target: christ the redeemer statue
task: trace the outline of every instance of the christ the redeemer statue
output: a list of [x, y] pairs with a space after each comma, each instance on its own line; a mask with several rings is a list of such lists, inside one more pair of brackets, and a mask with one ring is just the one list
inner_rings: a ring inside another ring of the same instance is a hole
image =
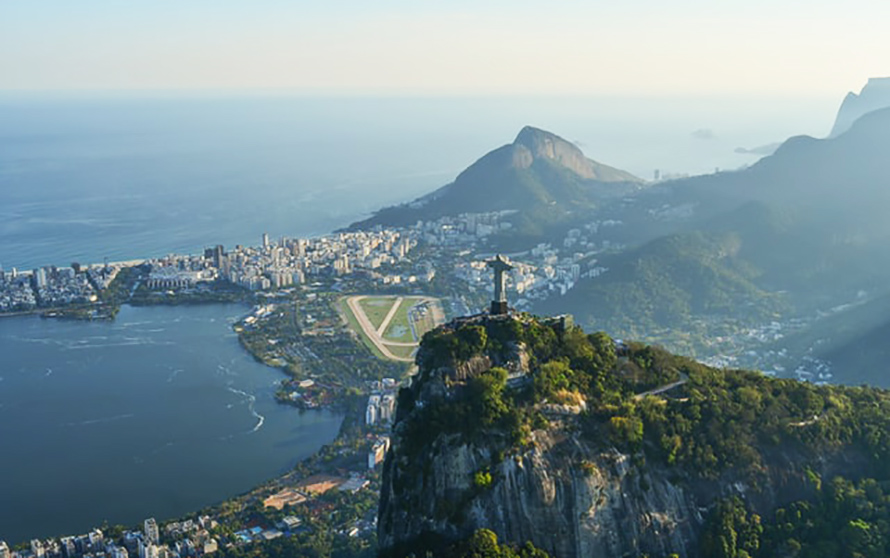
[[513, 267], [508, 260], [499, 255], [493, 259], [488, 261], [486, 264], [494, 270], [494, 297], [491, 303], [490, 313], [493, 315], [504, 315], [508, 313], [508, 307], [506, 297], [506, 277], [505, 272], [512, 270]]

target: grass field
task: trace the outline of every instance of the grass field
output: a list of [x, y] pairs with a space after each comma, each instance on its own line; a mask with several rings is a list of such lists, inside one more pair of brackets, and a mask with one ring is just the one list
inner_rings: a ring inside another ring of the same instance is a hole
[[411, 358], [414, 352], [417, 348], [416, 346], [410, 347], [394, 346], [390, 346], [389, 349], [392, 353], [398, 357]]
[[369, 348], [375, 356], [381, 359], [385, 359], [385, 357], [364, 333], [364, 332], [349, 306], [346, 298], [342, 298], [339, 302], [340, 308], [350, 327], [360, 338], [365, 346]]
[[360, 300], [359, 303], [369, 320], [375, 328], [379, 328], [395, 301], [397, 297], [370, 297]]
[[[426, 297], [414, 296], [403, 297], [397, 308], [392, 307], [399, 297], [389, 296], [371, 296], [357, 299], [358, 308], [354, 314], [348, 302], [349, 298], [344, 297], [339, 301], [340, 309], [351, 328], [361, 337], [362, 341], [378, 358], [405, 359], [411, 358], [423, 334], [436, 326], [436, 316], [441, 314], [437, 300]], [[364, 313], [371, 327], [379, 331], [382, 324], [392, 310], [393, 314], [382, 336], [378, 336], [376, 332], [365, 333], [361, 326], [361, 322], [356, 315]]]
[[409, 309], [417, 303], [417, 299], [411, 298], [406, 298], [402, 300], [399, 308], [396, 312], [383, 335], [384, 339], [388, 341], [403, 342], [415, 342], [418, 341], [414, 338], [409, 320]]

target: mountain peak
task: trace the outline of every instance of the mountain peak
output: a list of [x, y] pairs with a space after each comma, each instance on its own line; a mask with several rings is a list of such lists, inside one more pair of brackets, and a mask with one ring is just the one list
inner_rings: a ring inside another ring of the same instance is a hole
[[851, 92], [847, 94], [840, 108], [834, 125], [829, 137], [835, 137], [849, 130], [854, 122], [867, 113], [890, 106], [890, 77], [875, 77], [869, 79], [867, 83], [858, 94]]
[[383, 209], [368, 220], [352, 225], [356, 228], [380, 224], [403, 224], [461, 214], [501, 211], [520, 212], [523, 216], [512, 218], [524, 226], [512, 230], [512, 238], [520, 238], [521, 234], [540, 235], [542, 229], [567, 214], [591, 209], [606, 200], [626, 194], [642, 187], [643, 181], [629, 173], [588, 159], [576, 145], [552, 133], [526, 125], [512, 142], [490, 151], [459, 174], [453, 182], [408, 204]]
[[523, 145], [531, 149], [535, 146], [545, 142], [562, 143], [568, 144], [577, 149], [574, 145], [557, 135], [548, 131], [528, 125], [522, 128], [514, 141], [514, 145]]
[[548, 131], [530, 126], [525, 126], [520, 131], [513, 143], [514, 146], [523, 146], [529, 149], [535, 157], [543, 157], [552, 159], [557, 152], [570, 152], [584, 158], [584, 156], [580, 149], [574, 144], [555, 134]]
[[890, 77], [874, 77], [869, 79], [867, 83], [866, 88], [885, 88], [890, 89]]
[[[577, 146], [555, 134], [530, 126], [524, 126], [513, 142], [514, 149], [526, 148], [531, 155], [531, 160], [540, 159], [545, 159], [567, 168], [579, 176], [586, 179], [598, 179], [596, 163], [587, 158]], [[528, 157], [516, 158], [526, 164], [532, 163]]]

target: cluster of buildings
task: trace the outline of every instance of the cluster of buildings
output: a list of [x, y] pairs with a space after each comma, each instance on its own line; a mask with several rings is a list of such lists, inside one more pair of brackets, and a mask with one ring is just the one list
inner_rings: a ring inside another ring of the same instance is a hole
[[383, 284], [398, 284], [404, 282], [431, 281], [435, 274], [431, 267], [424, 268], [419, 272], [405, 276], [379, 271], [383, 268], [403, 262], [417, 243], [417, 238], [396, 230], [383, 229], [374, 231], [343, 232], [309, 239], [284, 237], [274, 242], [264, 233], [261, 246], [252, 247], [238, 246], [228, 252], [220, 245], [205, 249], [203, 256], [175, 255], [146, 261], [152, 267], [145, 285], [150, 288], [176, 290], [192, 288], [199, 283], [222, 279], [251, 290], [279, 289], [306, 283], [318, 278], [343, 276], [355, 273], [363, 273]]
[[61, 306], [69, 304], [88, 303], [97, 301], [96, 291], [91, 284], [86, 273], [79, 273], [72, 267], [57, 268], [52, 266], [39, 268], [33, 271], [32, 282], [38, 303], [42, 306]]
[[[391, 424], [394, 419], [396, 403], [396, 395], [399, 388], [398, 382], [392, 378], [384, 378], [380, 381], [371, 382], [371, 394], [368, 399], [365, 415], [365, 422], [367, 426], [386, 425]], [[373, 470], [384, 461], [386, 454], [390, 447], [391, 441], [389, 435], [379, 435], [373, 442], [367, 457], [368, 469]]]
[[108, 286], [123, 266], [118, 264], [110, 265], [97, 265], [82, 267], [75, 264], [71, 267], [46, 266], [22, 273], [15, 269], [10, 272], [0, 271], [0, 312], [25, 311], [37, 308], [60, 307], [73, 304], [93, 303], [97, 300], [99, 292]]
[[295, 486], [283, 488], [263, 500], [264, 507], [281, 510], [289, 506], [313, 502], [319, 496], [331, 490], [354, 493], [367, 487], [371, 482], [361, 474], [352, 472], [349, 477], [345, 477], [317, 474], [304, 479]]
[[[520, 309], [528, 309], [534, 301], [544, 299], [554, 295], [563, 295], [582, 278], [599, 276], [609, 270], [599, 264], [594, 255], [622, 247], [603, 237], [608, 235], [609, 229], [624, 226], [620, 220], [596, 220], [569, 231], [558, 244], [543, 243], [523, 253], [512, 255], [514, 268], [508, 276], [508, 288], [519, 294], [514, 305]], [[428, 221], [419, 221], [413, 225], [399, 229], [400, 233], [430, 245], [448, 249], [465, 256], [480, 242], [495, 233], [509, 231], [513, 225], [504, 219], [516, 211], [508, 211], [468, 214]], [[487, 290], [490, 277], [484, 258], [478, 260], [459, 263], [454, 267], [454, 276], [468, 284], [471, 290]]]
[[[332, 505], [315, 498], [331, 490], [354, 493], [367, 488], [370, 482], [361, 475], [353, 474], [348, 478], [336, 477], [325, 475], [314, 475], [300, 482], [296, 487], [283, 489], [264, 500], [264, 507], [280, 510], [287, 506], [308, 503], [307, 514], [313, 507], [316, 513], [330, 513]], [[235, 532], [236, 540], [242, 544], [271, 540], [283, 536], [310, 532], [311, 528], [303, 523], [303, 519], [294, 513], [290, 513], [275, 523], [274, 529], [264, 529], [256, 527]], [[349, 537], [368, 536], [376, 530], [376, 513], [373, 517], [346, 522], [335, 531], [338, 535]]]
[[[507, 287], [518, 295], [514, 303], [515, 307], [522, 310], [529, 309], [534, 301], [543, 300], [554, 295], [564, 295], [582, 278], [596, 278], [607, 272], [608, 268], [602, 266], [594, 256], [602, 250], [611, 247], [608, 242], [601, 248], [592, 247], [585, 237], [580, 236], [580, 229], [573, 229], [565, 239], [569, 242], [561, 248], [555, 247], [548, 243], [542, 243], [528, 251], [514, 256], [512, 260], [513, 268], [507, 276]], [[489, 289], [490, 275], [485, 259], [479, 259], [457, 264], [454, 269], [455, 276], [467, 283], [471, 291]]]
[[204, 256], [219, 272], [220, 277], [251, 290], [259, 290], [287, 287], [296, 284], [302, 284], [316, 277], [342, 276], [361, 271], [377, 277], [383, 282], [387, 281], [386, 276], [376, 271], [384, 266], [397, 264], [405, 260], [411, 249], [417, 245], [417, 240], [394, 230], [388, 230], [344, 232], [311, 239], [282, 238], [276, 242], [272, 242], [267, 235], [263, 235], [263, 244], [258, 247], [236, 246], [234, 250], [227, 253], [220, 245], [206, 250]]
[[[28, 310], [36, 307], [37, 303], [35, 293], [31, 284], [31, 279], [30, 274], [19, 274], [15, 268], [9, 273], [0, 271], [0, 312], [7, 312]], [[2, 554], [2, 547], [0, 547], [0, 558], [4, 558]]]
[[203, 516], [196, 521], [190, 521], [168, 525], [166, 529], [170, 544], [162, 544], [157, 523], [153, 518], [145, 519], [142, 531], [125, 531], [120, 539], [114, 540], [106, 537], [100, 529], [93, 529], [89, 533], [78, 536], [66, 536], [58, 539], [32, 540], [28, 549], [11, 551], [5, 542], [0, 541], [0, 558], [177, 558], [196, 557], [215, 552], [218, 548], [218, 541], [210, 535], [209, 530], [217, 526], [217, 522], [208, 516]]
[[[510, 230], [512, 226], [506, 219], [513, 210], [444, 217], [399, 228], [376, 227], [370, 230], [337, 233], [309, 239], [283, 237], [274, 242], [264, 233], [260, 247], [237, 246], [228, 252], [220, 245], [206, 249], [202, 255], [173, 255], [144, 261], [149, 271], [142, 284], [149, 289], [178, 291], [194, 288], [201, 283], [224, 280], [251, 290], [281, 289], [329, 277], [355, 276], [371, 280], [382, 286], [430, 283], [436, 275], [435, 262], [439, 254], [433, 253], [425, 261], [400, 266], [419, 243], [440, 248], [442, 256], [468, 254], [481, 241], [494, 234]], [[596, 241], [605, 229], [622, 225], [621, 221], [606, 220], [592, 222], [568, 232], [560, 245], [543, 244], [512, 258], [517, 264], [508, 281], [509, 287], [519, 294], [516, 306], [521, 309], [554, 294], [565, 294], [580, 278], [597, 276], [607, 270], [598, 265], [593, 255], [616, 247], [607, 240]], [[108, 287], [122, 265], [89, 266], [82, 269], [46, 267], [26, 273], [0, 273], [0, 312], [5, 312], [96, 301], [97, 293]], [[473, 287], [485, 288], [488, 274], [483, 260], [456, 265], [455, 276]]]
[[398, 388], [398, 382], [392, 378], [385, 378], [381, 381], [372, 382], [371, 393], [368, 400], [365, 415], [365, 422], [368, 426], [391, 423], [394, 416], [396, 400], [396, 395]]
[[421, 221], [403, 230], [408, 234], [433, 246], [445, 246], [460, 247], [474, 244], [498, 232], [509, 231], [513, 226], [503, 218], [515, 213], [514, 209], [494, 212], [460, 214], [455, 217], [445, 216], [436, 220], [426, 221]]
[[212, 261], [200, 256], [182, 255], [169, 255], [164, 258], [148, 260], [149, 273], [144, 282], [145, 286], [154, 290], [178, 290], [194, 288], [200, 282], [208, 282], [215, 281], [218, 277], [218, 270], [212, 265]]

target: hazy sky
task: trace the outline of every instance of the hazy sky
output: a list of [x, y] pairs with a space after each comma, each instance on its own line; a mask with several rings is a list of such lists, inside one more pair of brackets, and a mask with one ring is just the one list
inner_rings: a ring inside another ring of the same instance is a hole
[[0, 89], [97, 89], [288, 88], [309, 92], [347, 94], [612, 94], [656, 95], [691, 94], [838, 95], [861, 87], [869, 76], [890, 75], [890, 3], [886, 0], [549, 0], [440, 1], [414, 0], [185, 0], [0, 0]]

